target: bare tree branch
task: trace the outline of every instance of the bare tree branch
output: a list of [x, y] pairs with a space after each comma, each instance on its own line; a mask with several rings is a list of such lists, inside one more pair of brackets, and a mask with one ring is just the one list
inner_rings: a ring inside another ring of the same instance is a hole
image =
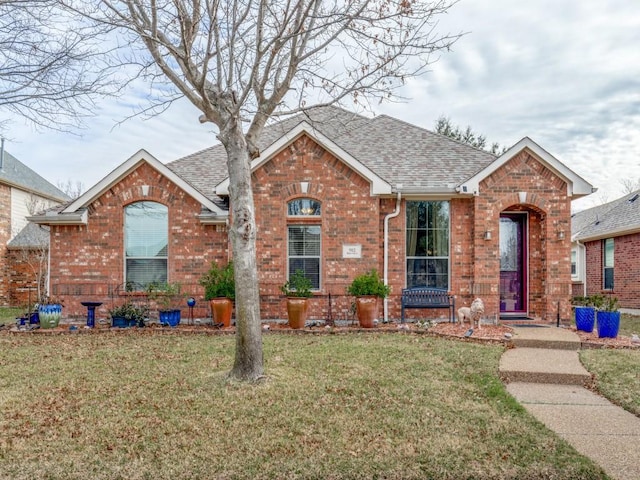
[[65, 22], [63, 14], [53, 0], [1, 0], [0, 5], [0, 109], [23, 117], [37, 126], [63, 131], [68, 131], [82, 125], [83, 119], [94, 111], [96, 98], [115, 93], [120, 85], [111, 82], [110, 75], [104, 73], [110, 69], [102, 55], [104, 48], [97, 49], [96, 29], [71, 21]]

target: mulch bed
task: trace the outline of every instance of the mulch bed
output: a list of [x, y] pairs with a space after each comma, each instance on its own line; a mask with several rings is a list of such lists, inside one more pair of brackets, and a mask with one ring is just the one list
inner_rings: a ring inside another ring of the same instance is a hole
[[[484, 325], [479, 330], [476, 326], [469, 335], [469, 323], [462, 325], [456, 323], [442, 322], [425, 329], [413, 323], [400, 324], [392, 322], [387, 324], [381, 323], [373, 328], [361, 328], [356, 322], [347, 325], [327, 327], [323, 323], [296, 330], [290, 328], [287, 323], [279, 322], [263, 323], [263, 333], [312, 334], [345, 334], [358, 332], [363, 333], [390, 333], [423, 334], [473, 342], [500, 343], [509, 343], [514, 328], [507, 325]], [[7, 333], [60, 334], [98, 334], [108, 332], [119, 334], [187, 334], [235, 335], [235, 327], [220, 328], [209, 324], [198, 324], [194, 325], [184, 322], [174, 328], [155, 324], [142, 328], [108, 328], [108, 325], [98, 325], [92, 329], [85, 328], [82, 323], [71, 323], [63, 322], [57, 328], [47, 329], [21, 330], [14, 326], [7, 325], [0, 331], [3, 335]], [[576, 330], [573, 326], [571, 329], [577, 333], [581, 340], [583, 348], [625, 348], [640, 349], [640, 345], [633, 344], [629, 336], [619, 335], [615, 338], [599, 338], [596, 331], [590, 333]]]

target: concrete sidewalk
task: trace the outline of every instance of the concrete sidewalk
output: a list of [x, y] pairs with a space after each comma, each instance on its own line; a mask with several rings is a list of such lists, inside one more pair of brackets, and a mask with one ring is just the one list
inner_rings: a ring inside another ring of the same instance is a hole
[[553, 327], [517, 327], [514, 332], [513, 343], [515, 348], [507, 350], [502, 356], [499, 369], [501, 376], [507, 384], [507, 389], [530, 413], [574, 447], [578, 451], [600, 465], [611, 478], [621, 480], [640, 480], [640, 419], [586, 388], [591, 382], [591, 376], [580, 363], [578, 356], [580, 345], [579, 337], [570, 330]]

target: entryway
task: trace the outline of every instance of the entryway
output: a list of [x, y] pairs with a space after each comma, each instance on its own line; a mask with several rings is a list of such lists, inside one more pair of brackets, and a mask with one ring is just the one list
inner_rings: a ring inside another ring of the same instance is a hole
[[528, 283], [528, 263], [527, 258], [528, 216], [526, 212], [505, 212], [500, 215], [500, 228], [499, 232], [500, 244], [500, 315], [509, 318], [526, 318], [528, 311]]

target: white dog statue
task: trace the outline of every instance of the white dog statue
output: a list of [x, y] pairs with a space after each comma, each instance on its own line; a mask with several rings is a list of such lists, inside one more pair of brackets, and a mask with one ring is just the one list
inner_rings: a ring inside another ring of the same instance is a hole
[[465, 318], [469, 320], [471, 328], [475, 327], [474, 326], [474, 322], [477, 321], [479, 330], [481, 327], [481, 316], [484, 312], [484, 304], [481, 298], [476, 298], [472, 303], [470, 307], [461, 307], [458, 311], [458, 320], [461, 325], [464, 325]]

